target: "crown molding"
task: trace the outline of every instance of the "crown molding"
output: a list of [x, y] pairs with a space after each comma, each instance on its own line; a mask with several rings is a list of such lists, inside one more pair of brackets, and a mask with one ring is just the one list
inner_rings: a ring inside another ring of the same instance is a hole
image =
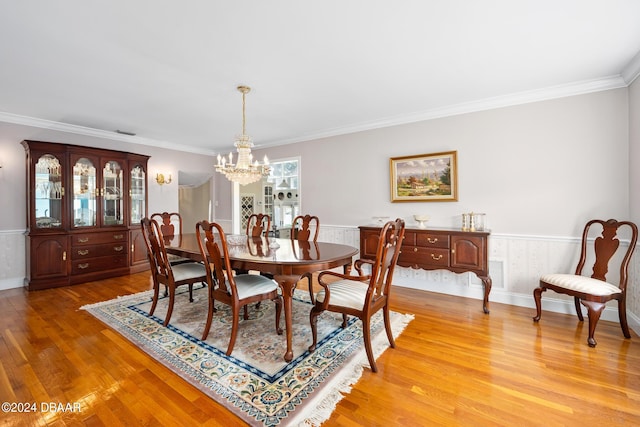
[[[578, 82], [536, 90], [527, 91], [475, 101], [457, 104], [449, 106], [361, 123], [349, 126], [330, 129], [322, 132], [303, 135], [287, 139], [280, 139], [276, 141], [262, 141], [262, 147], [284, 145], [400, 125], [470, 113], [572, 96], [625, 87], [640, 73], [640, 52], [625, 68], [624, 76], [620, 75]], [[4, 112], [0, 112], [0, 121], [10, 123], [119, 141], [136, 144], [213, 156], [215, 151], [199, 149], [195, 147], [176, 143], [122, 134], [115, 132], [24, 116]]]
[[527, 91], [458, 104], [404, 115], [385, 118], [376, 121], [366, 122], [350, 126], [331, 129], [320, 133], [308, 134], [298, 137], [285, 140], [279, 140], [277, 144], [265, 143], [265, 145], [284, 145], [297, 142], [301, 142], [359, 132], [441, 118], [500, 108], [584, 94], [627, 87], [628, 85], [621, 75], [589, 80], [535, 90]]
[[191, 146], [165, 141], [123, 134], [116, 132], [70, 124], [54, 121], [19, 115], [5, 112], [0, 112], [0, 122], [3, 122], [61, 132], [76, 134], [91, 137], [120, 141], [132, 144], [142, 145], [180, 151], [213, 156], [215, 153], [211, 150], [204, 150]]
[[624, 68], [621, 74], [623, 78], [627, 85], [630, 85], [640, 74], [640, 50]]

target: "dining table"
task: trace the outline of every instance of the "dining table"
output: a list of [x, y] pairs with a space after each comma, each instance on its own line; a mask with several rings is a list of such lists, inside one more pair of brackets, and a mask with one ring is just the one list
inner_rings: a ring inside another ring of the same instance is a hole
[[[345, 273], [349, 273], [354, 256], [359, 252], [357, 248], [347, 245], [326, 242], [300, 241], [294, 239], [272, 238], [264, 236], [253, 237], [234, 235], [227, 237], [227, 244], [231, 267], [235, 270], [246, 272], [251, 270], [260, 272], [260, 274], [272, 276], [281, 288], [283, 298], [286, 329], [286, 351], [283, 359], [288, 363], [293, 359], [292, 342], [292, 305], [294, 290], [304, 274], [342, 267]], [[199, 262], [203, 261], [198, 242], [199, 235], [195, 232], [170, 239], [165, 239], [165, 248], [168, 253], [191, 259]]]

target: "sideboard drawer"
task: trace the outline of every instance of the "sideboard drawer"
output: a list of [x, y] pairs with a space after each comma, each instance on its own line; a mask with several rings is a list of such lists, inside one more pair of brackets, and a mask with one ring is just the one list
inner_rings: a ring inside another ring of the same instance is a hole
[[87, 259], [111, 255], [116, 255], [127, 254], [126, 253], [128, 247], [125, 241], [122, 243], [112, 243], [100, 245], [94, 245], [74, 246], [71, 252], [71, 256], [72, 260]]
[[110, 243], [114, 242], [126, 244], [128, 241], [128, 233], [125, 229], [121, 231], [112, 231], [104, 233], [94, 233], [72, 234], [72, 246], [79, 245], [92, 245]]
[[441, 267], [445, 268], [449, 266], [450, 254], [449, 249], [437, 248], [427, 248], [415, 246], [402, 246], [399, 258], [399, 263], [404, 264], [408, 264], [412, 266], [424, 266], [426, 265], [436, 267]]
[[124, 267], [128, 267], [128, 257], [126, 253], [124, 255], [108, 256], [89, 259], [76, 260], [72, 262], [72, 275], [81, 274]]
[[450, 234], [439, 234], [421, 233], [416, 235], [416, 245], [418, 246], [440, 248], [450, 248]]

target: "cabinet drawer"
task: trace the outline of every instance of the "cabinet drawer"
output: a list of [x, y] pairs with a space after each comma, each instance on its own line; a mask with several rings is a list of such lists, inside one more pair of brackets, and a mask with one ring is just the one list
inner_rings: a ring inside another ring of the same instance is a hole
[[128, 232], [124, 230], [122, 231], [115, 231], [104, 233], [95, 233], [73, 234], [72, 237], [72, 246], [81, 245], [91, 245], [111, 243], [121, 243], [126, 244], [128, 240]]
[[447, 234], [436, 234], [424, 233], [416, 234], [416, 246], [426, 247], [441, 248], [450, 248], [450, 236]]
[[448, 267], [450, 258], [449, 250], [440, 248], [426, 248], [415, 246], [403, 246], [401, 249], [401, 253], [399, 257], [399, 263], [406, 265], [426, 266], [431, 267]]
[[72, 270], [71, 274], [81, 274], [111, 269], [113, 268], [128, 267], [128, 258], [126, 254], [124, 255], [109, 256], [89, 259], [77, 260], [72, 262]]
[[89, 245], [75, 246], [72, 248], [71, 255], [72, 260], [88, 259], [105, 256], [126, 254], [127, 246], [125, 241], [121, 243], [112, 243], [101, 245]]

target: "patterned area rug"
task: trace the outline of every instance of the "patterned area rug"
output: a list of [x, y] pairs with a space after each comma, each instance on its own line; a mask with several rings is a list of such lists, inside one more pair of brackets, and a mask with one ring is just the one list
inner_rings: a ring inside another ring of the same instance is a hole
[[[308, 353], [307, 348], [311, 343], [309, 313], [311, 306], [307, 292], [296, 291], [293, 306], [293, 360], [287, 364], [283, 358], [286, 348], [286, 335], [277, 335], [275, 329], [275, 303], [266, 300], [257, 308], [253, 305], [249, 307], [249, 320], [240, 319], [238, 334], [232, 356], [225, 355], [231, 331], [229, 306], [221, 303], [216, 304], [217, 310], [207, 341], [200, 340], [206, 319], [207, 305], [207, 289], [198, 287], [194, 291], [194, 303], [188, 303], [188, 292], [181, 292], [177, 296], [169, 328], [162, 327], [168, 302], [165, 297], [160, 300], [153, 316], [148, 315], [152, 295], [150, 291], [82, 307], [218, 402], [224, 405], [248, 424], [261, 426], [290, 425], [319, 425], [330, 416], [336, 404], [361, 376], [363, 367], [369, 367], [363, 344], [361, 322], [351, 316], [347, 329], [340, 328], [342, 315], [324, 312], [318, 319], [318, 347], [314, 353]], [[378, 357], [388, 346], [381, 313], [374, 317], [372, 328], [374, 354]], [[398, 336], [414, 316], [392, 313], [392, 325], [394, 336]], [[280, 323], [284, 329], [284, 315]]]

